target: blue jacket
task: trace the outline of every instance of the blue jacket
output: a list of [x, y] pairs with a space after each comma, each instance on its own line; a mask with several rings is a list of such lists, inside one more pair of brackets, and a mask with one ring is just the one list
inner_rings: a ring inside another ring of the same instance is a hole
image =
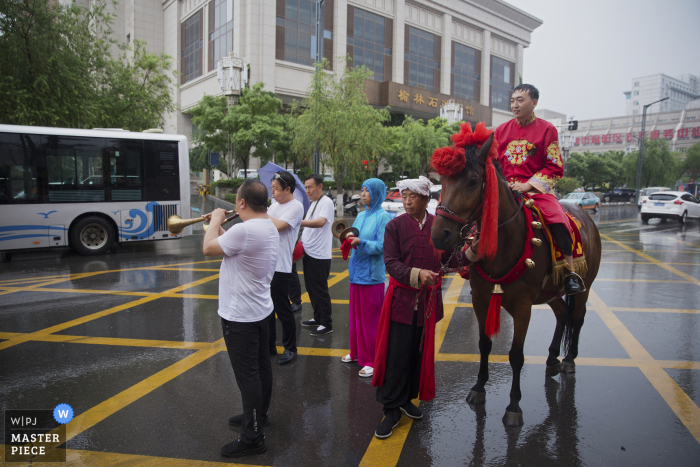
[[391, 219], [388, 213], [381, 208], [381, 204], [385, 201], [387, 192], [386, 186], [382, 180], [376, 178], [372, 178], [363, 182], [362, 188], [366, 186], [371, 196], [371, 205], [358, 215], [354, 222], [353, 226], [358, 228], [361, 241], [356, 250], [351, 250], [351, 256], [349, 262], [349, 279], [351, 284], [368, 285], [385, 284], [385, 266], [383, 256], [383, 244], [386, 225]]

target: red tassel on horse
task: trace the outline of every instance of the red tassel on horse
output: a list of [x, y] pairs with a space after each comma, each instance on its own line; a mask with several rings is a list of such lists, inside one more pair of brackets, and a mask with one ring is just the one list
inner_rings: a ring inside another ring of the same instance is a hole
[[486, 258], [491, 259], [495, 256], [498, 244], [498, 205], [499, 201], [498, 188], [498, 178], [490, 155], [486, 160], [485, 175], [486, 184], [485, 191], [483, 214], [481, 222], [480, 242], [478, 250], [478, 255], [480, 259]]
[[490, 339], [495, 335], [497, 336], [500, 331], [501, 298], [501, 293], [493, 293], [491, 297], [485, 326], [485, 333]]

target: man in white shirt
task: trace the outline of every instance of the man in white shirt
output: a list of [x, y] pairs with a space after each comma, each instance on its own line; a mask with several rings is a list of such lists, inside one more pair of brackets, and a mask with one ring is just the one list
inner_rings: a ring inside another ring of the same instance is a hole
[[266, 448], [263, 426], [269, 424], [268, 413], [272, 389], [272, 373], [269, 355], [269, 330], [268, 319], [273, 310], [273, 304], [270, 293], [270, 285], [277, 262], [279, 247], [279, 233], [267, 213], [267, 188], [258, 180], [246, 179], [237, 192], [236, 209], [243, 222], [235, 225], [226, 231], [220, 225], [225, 217], [224, 209], [217, 209], [210, 214], [210, 227], [205, 233], [202, 252], [207, 256], [224, 256], [220, 269], [218, 313], [221, 317], [223, 334], [234, 373], [241, 395], [244, 412], [229, 419], [229, 427], [241, 426], [241, 437], [221, 448], [221, 454], [226, 457], [237, 457], [265, 452]]
[[278, 365], [284, 365], [290, 363], [297, 357], [295, 317], [288, 297], [290, 282], [292, 278], [292, 258], [297, 236], [304, 213], [302, 204], [293, 196], [297, 180], [287, 170], [275, 173], [271, 182], [272, 194], [274, 201], [268, 209], [268, 214], [280, 235], [279, 254], [270, 290], [275, 312], [269, 315], [269, 338], [271, 355], [276, 354], [276, 329], [275, 314], [279, 318], [282, 328], [284, 352], [278, 359]]
[[304, 228], [301, 239], [304, 247], [305, 254], [303, 260], [304, 278], [306, 289], [309, 294], [314, 313], [313, 319], [302, 322], [302, 326], [315, 327], [311, 332], [311, 336], [320, 336], [333, 332], [331, 315], [332, 311], [330, 296], [328, 290], [328, 284], [332, 255], [332, 234], [331, 229], [334, 219], [335, 207], [331, 199], [323, 194], [323, 178], [317, 174], [312, 174], [305, 178], [305, 188], [311, 202], [306, 219], [302, 221], [301, 227]]

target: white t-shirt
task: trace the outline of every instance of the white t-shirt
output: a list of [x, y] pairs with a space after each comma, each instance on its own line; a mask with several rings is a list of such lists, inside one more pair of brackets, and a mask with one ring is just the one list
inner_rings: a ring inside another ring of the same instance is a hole
[[277, 261], [279, 246], [279, 234], [274, 224], [268, 219], [251, 219], [235, 225], [217, 239], [225, 255], [221, 264], [219, 282], [219, 305], [218, 314], [227, 321], [246, 322], [256, 322], [268, 317], [273, 310], [273, 303], [271, 299], [270, 286]]
[[[313, 220], [322, 217], [327, 220], [326, 224], [320, 228], [304, 228], [301, 239], [304, 247], [305, 254], [317, 259], [332, 259], [332, 235], [331, 228], [334, 221], [335, 208], [332, 199], [322, 194], [319, 200], [310, 204], [306, 220]], [[318, 208], [314, 209], [318, 202]]]
[[268, 208], [269, 217], [289, 223], [290, 227], [279, 232], [280, 241], [279, 252], [275, 272], [292, 273], [292, 256], [301, 222], [304, 214], [303, 209], [303, 205], [295, 199], [286, 203], [282, 204], [275, 202]]

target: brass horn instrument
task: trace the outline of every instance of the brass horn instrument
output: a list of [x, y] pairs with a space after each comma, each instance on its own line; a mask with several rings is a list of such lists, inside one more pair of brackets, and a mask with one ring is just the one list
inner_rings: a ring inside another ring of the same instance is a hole
[[[239, 213], [236, 212], [231, 216], [225, 219], [221, 222], [220, 226], [222, 226], [238, 217], [239, 217]], [[203, 226], [202, 226], [205, 232], [208, 230], [209, 226], [209, 224], [203, 224]]]
[[[174, 235], [180, 234], [187, 226], [200, 222], [205, 221], [207, 217], [203, 216], [198, 218], [184, 220], [179, 215], [173, 215], [168, 218], [167, 223], [167, 227], [170, 232]], [[226, 211], [226, 214], [231, 214], [235, 212], [235, 209], [230, 211]]]

